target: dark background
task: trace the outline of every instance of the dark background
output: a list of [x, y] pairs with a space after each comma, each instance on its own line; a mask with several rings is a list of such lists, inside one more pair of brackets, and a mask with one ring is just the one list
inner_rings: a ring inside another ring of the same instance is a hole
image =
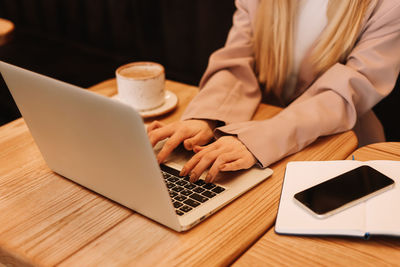
[[[11, 20], [16, 26], [12, 41], [0, 47], [0, 60], [70, 83], [83, 87], [88, 87], [115, 76], [114, 71], [120, 65], [134, 61], [157, 61], [165, 66], [167, 78], [186, 83], [197, 85], [207, 65], [209, 55], [215, 50], [223, 46], [228, 32], [232, 24], [232, 15], [235, 9], [233, 0], [62, 0], [0, 0], [0, 17]], [[0, 83], [0, 125], [19, 117], [20, 115], [2, 79]]]
[[[89, 87], [114, 76], [114, 72], [117, 67], [128, 62], [145, 60], [159, 62], [165, 66], [167, 78], [186, 83], [197, 85], [207, 65], [209, 55], [215, 50], [223, 46], [228, 32], [232, 24], [232, 15], [235, 9], [233, 0], [0, 0], [0, 17], [11, 20], [16, 26], [12, 41], [0, 47], [0, 60], [8, 62], [63, 81], [83, 87]], [[374, 109], [384, 125], [388, 141], [400, 140], [400, 126], [396, 119], [400, 109], [400, 92], [398, 80], [397, 87], [390, 96], [377, 105]], [[4, 83], [0, 76], [0, 125], [15, 119], [20, 115]]]

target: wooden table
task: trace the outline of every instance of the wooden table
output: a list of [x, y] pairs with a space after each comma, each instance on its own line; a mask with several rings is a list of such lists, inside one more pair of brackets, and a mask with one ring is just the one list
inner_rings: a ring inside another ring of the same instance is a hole
[[[322, 138], [302, 151], [271, 166], [275, 173], [267, 180], [188, 232], [177, 233], [140, 215], [55, 174], [47, 167], [23, 120], [19, 119], [0, 128], [0, 262], [19, 264], [75, 266], [95, 266], [136, 265], [140, 266], [171, 265], [194, 266], [227, 265], [233, 262], [274, 225], [285, 165], [290, 160], [321, 160], [344, 159], [357, 147], [357, 139], [352, 131]], [[175, 111], [158, 119], [166, 122], [177, 120], [190, 100], [197, 92], [198, 88], [175, 82], [167, 81], [166, 88], [179, 96], [179, 106]], [[108, 97], [116, 93], [115, 80], [109, 80], [90, 89]], [[261, 104], [254, 118], [258, 119], [270, 117], [279, 112], [279, 108]]]
[[8, 42], [10, 39], [14, 30], [14, 25], [11, 21], [4, 19], [0, 18], [0, 46]]
[[[400, 266], [400, 239], [385, 237], [373, 237], [369, 240], [365, 240], [356, 238], [328, 238], [306, 237], [284, 236], [275, 233], [272, 227], [262, 238], [236, 261], [234, 266], [272, 266], [276, 265], [299, 266], [313, 266], [317, 265], [330, 266]], [[356, 160], [364, 161], [377, 159], [380, 160], [400, 160], [400, 143], [376, 143], [356, 150], [353, 154]], [[351, 155], [348, 159], [352, 159]]]

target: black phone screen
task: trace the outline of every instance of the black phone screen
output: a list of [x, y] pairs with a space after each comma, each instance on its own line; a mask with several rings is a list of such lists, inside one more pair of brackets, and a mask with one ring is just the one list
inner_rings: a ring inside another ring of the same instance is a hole
[[351, 202], [364, 197], [395, 183], [393, 180], [376, 170], [368, 166], [362, 166], [352, 170], [302, 191], [295, 194], [294, 197], [303, 204], [318, 215], [323, 215], [341, 207]]

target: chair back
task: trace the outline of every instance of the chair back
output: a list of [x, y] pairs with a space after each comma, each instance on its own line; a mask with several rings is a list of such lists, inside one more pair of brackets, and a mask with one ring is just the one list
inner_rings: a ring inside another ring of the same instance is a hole
[[374, 111], [382, 123], [384, 128], [387, 141], [400, 141], [400, 125], [399, 121], [400, 109], [400, 74], [393, 90], [390, 94], [374, 107]]

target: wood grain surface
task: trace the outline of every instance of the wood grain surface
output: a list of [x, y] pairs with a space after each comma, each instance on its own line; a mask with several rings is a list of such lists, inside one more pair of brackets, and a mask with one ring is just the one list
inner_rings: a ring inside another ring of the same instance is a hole
[[[274, 266], [278, 265], [293, 266], [400, 266], [400, 239], [391, 237], [373, 237], [369, 240], [348, 237], [344, 238], [301, 237], [291, 236], [285, 236], [276, 234], [272, 228], [253, 246], [236, 261], [234, 266]], [[356, 160], [366, 161], [371, 160], [400, 160], [400, 143], [389, 142], [391, 143], [378, 143], [363, 147], [357, 150], [352, 154]], [[351, 160], [353, 156], [349, 156], [347, 159]]]
[[[319, 139], [304, 150], [273, 165], [274, 174], [267, 180], [188, 232], [177, 233], [70, 181], [52, 172], [46, 165], [23, 120], [19, 119], [0, 128], [0, 262], [6, 264], [46, 266], [60, 265], [65, 266], [120, 266], [131, 265], [140, 266], [169, 265], [194, 266], [227, 265], [232, 263], [272, 227], [275, 219], [284, 171], [287, 162], [291, 160], [320, 160], [343, 159], [350, 155], [357, 145], [357, 139], [352, 131]], [[167, 80], [166, 88], [179, 96], [178, 108], [170, 113], [157, 118], [162, 121], [169, 122], [177, 120], [190, 100], [197, 92], [196, 87]], [[107, 96], [116, 94], [115, 80], [109, 80], [89, 89]], [[279, 112], [279, 108], [261, 104], [254, 118], [268, 118]]]

